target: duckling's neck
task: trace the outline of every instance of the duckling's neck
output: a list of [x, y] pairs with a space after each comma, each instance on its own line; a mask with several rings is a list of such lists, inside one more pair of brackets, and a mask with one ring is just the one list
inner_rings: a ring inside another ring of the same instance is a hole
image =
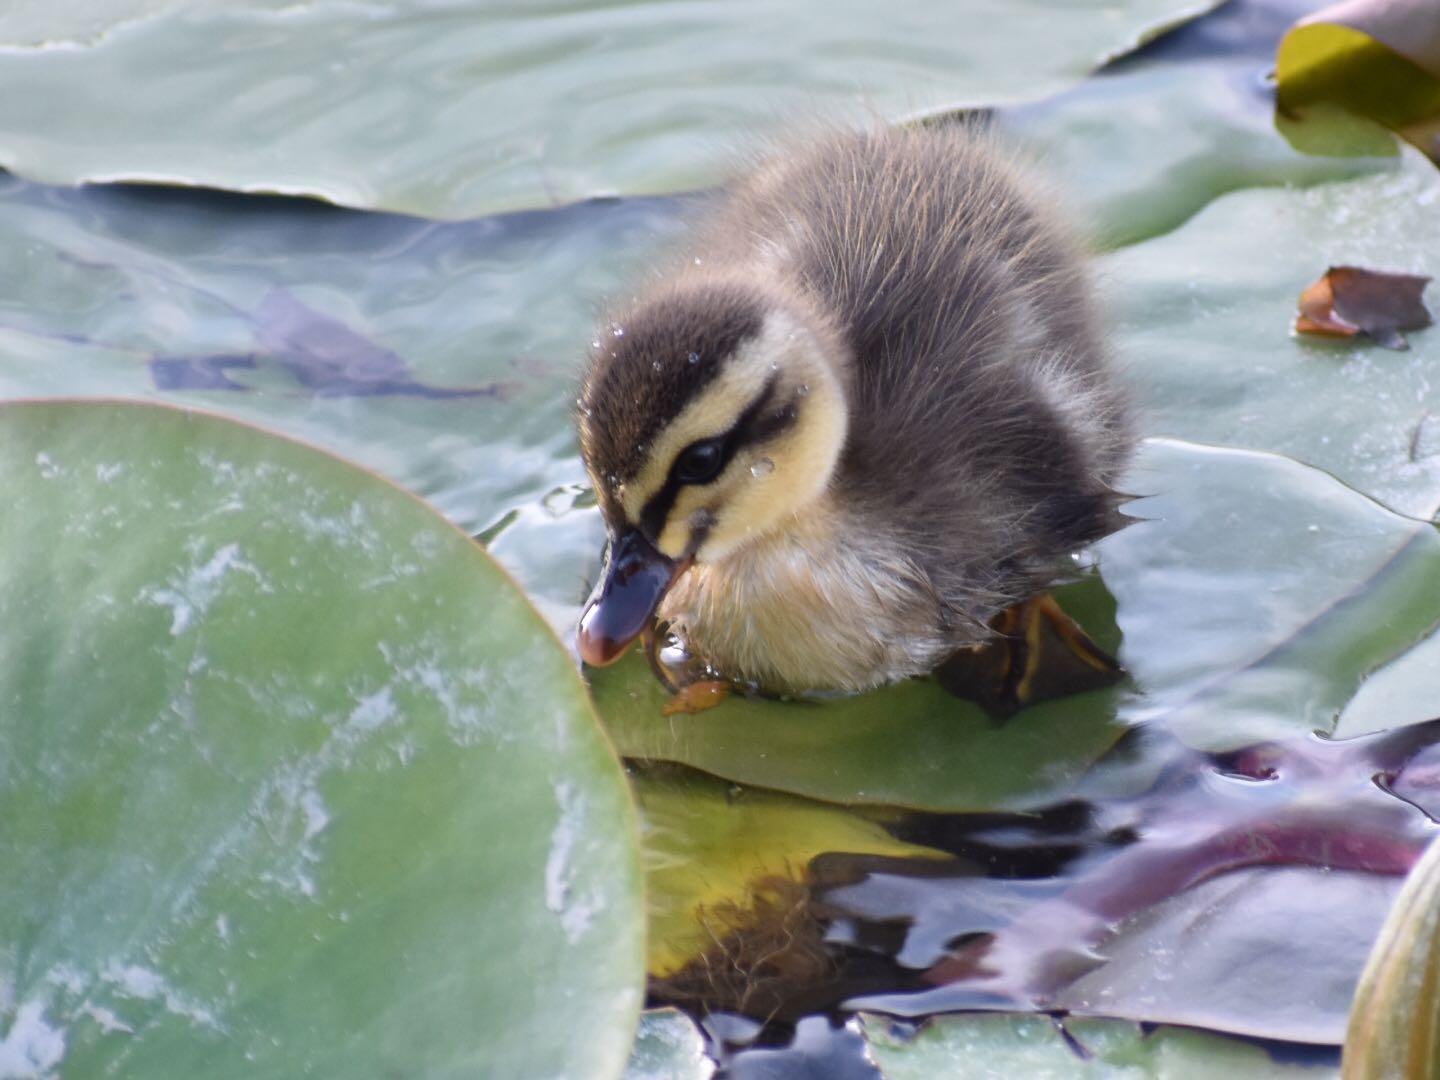
[[736, 681], [753, 682], [772, 692], [801, 693], [818, 688], [856, 692], [933, 669], [951, 647], [939, 632], [939, 605], [924, 573], [904, 556], [886, 532], [861, 526], [825, 491], [799, 514], [718, 561], [693, 565], [672, 587], [658, 611], [693, 654]]

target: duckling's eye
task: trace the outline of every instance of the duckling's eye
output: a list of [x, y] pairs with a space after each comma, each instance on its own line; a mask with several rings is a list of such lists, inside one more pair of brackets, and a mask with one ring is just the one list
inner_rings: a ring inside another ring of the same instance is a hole
[[723, 447], [721, 439], [708, 439], [690, 445], [677, 457], [674, 467], [674, 475], [679, 482], [687, 484], [704, 484], [715, 478], [723, 463]]

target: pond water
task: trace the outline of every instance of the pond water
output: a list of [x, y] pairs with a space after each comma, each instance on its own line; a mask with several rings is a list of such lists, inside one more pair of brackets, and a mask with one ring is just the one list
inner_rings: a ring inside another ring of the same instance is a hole
[[[1440, 336], [1421, 330], [1406, 353], [1297, 340], [1287, 332], [1296, 295], [1331, 263], [1367, 262], [1421, 274], [1440, 268], [1440, 184], [1430, 163], [1370, 130], [1332, 154], [1300, 153], [1276, 131], [1267, 73], [1282, 30], [1313, 3], [1235, 0], [1060, 93], [1090, 61], [1050, 51], [1053, 27], [1012, 80], [1001, 61], [976, 59], [961, 88], [929, 93], [956, 56], [920, 40], [930, 32], [984, 53], [968, 26], [1009, 12], [986, 8], [933, 28], [911, 4], [889, 29], [907, 41], [866, 77], [926, 89], [904, 103], [924, 111], [1002, 101], [990, 119], [1025, 144], [1097, 239], [1096, 274], [1148, 439], [1129, 481], [1137, 524], [1101, 544], [1066, 594], [1082, 623], [1128, 670], [1120, 685], [1027, 709], [1001, 725], [925, 683], [818, 706], [739, 700], [697, 717], [661, 717], [662, 693], [639, 660], [595, 677], [596, 702], [651, 823], [652, 906], [669, 911], [676, 937], [652, 946], [650, 1003], [687, 1009], [728, 1077], [878, 1076], [876, 1030], [903, 1046], [932, 1014], [1037, 1013], [1076, 1020], [1065, 1046], [1086, 1044], [1085, 1017], [1182, 1026], [1243, 1038], [1265, 1068], [1333, 1074], [1355, 979], [1404, 873], [1433, 833], [1440, 724], [1440, 441], [1429, 420], [1440, 408]], [[497, 119], [491, 160], [470, 162], [474, 183], [443, 183], [425, 171], [449, 145], [433, 130], [365, 187], [326, 181], [325, 154], [365, 137], [351, 121], [297, 153], [284, 188], [350, 203], [125, 184], [62, 187], [0, 175], [0, 397], [131, 396], [206, 408], [287, 432], [364, 464], [424, 498], [485, 545], [567, 642], [605, 542], [569, 425], [579, 366], [597, 311], [676, 249], [717, 170], [690, 151], [690, 82], [611, 133], [615, 154], [581, 116], [645, 97], [617, 75], [544, 154], [513, 152], [525, 115]], [[205, 140], [145, 143], [156, 155], [102, 171], [87, 153], [50, 154], [41, 135], [0, 108], [34, 174], [61, 181], [183, 172], [208, 182]], [[664, 32], [636, 33], [630, 4], [580, 14], [644, 55], [689, 34], [685, 5], [660, 4]], [[826, 53], [808, 91], [824, 105], [851, 93], [844, 58], [860, 46], [819, 30], [838, 15], [809, 13], [814, 47]], [[558, 110], [577, 96], [574, 50], [541, 34], [535, 43]], [[157, 22], [119, 32], [103, 62], [125, 71], [149, 57]], [[414, 57], [432, 79], [466, 69], [457, 45]], [[724, 138], [764, 123], [749, 88]], [[1009, 34], [1069, 15], [1027, 4]], [[739, 59], [723, 52], [715, 75], [743, 84]], [[550, 168], [545, 198], [533, 197], [536, 160]], [[246, 161], [226, 183], [261, 187]], [[1166, 6], [1140, 4], [1124, 16], [1144, 23]], [[187, 33], [233, 17], [207, 8]], [[295, 19], [340, 18], [315, 4]], [[794, 57], [769, 57], [772, 83]]]

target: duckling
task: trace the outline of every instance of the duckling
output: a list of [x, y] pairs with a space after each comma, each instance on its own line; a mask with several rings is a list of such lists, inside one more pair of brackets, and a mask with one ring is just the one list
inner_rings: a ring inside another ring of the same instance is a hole
[[576, 410], [580, 449], [609, 533], [606, 567], [578, 625], [579, 654], [588, 665], [608, 664], [658, 621], [723, 678], [774, 693], [855, 692], [934, 670], [954, 654], [988, 640], [996, 615], [1053, 583], [1075, 551], [1121, 524], [1113, 485], [1132, 445], [1125, 395], [1107, 363], [1080, 249], [1038, 188], [991, 136], [960, 126], [831, 133], [762, 162], [728, 186], [680, 263], [610, 314], [589, 357]]

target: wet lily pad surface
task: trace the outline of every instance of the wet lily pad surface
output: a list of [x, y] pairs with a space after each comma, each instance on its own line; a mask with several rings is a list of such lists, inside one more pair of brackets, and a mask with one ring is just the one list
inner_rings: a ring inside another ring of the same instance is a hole
[[[947, 7], [909, 0], [897, 5], [741, 2], [724, 4], [483, 3], [459, 0], [198, 4], [130, 0], [105, 7], [25, 5], [0, 25], [0, 166], [50, 183], [124, 179], [181, 182], [220, 188], [314, 194], [342, 204], [458, 218], [572, 200], [599, 193], [668, 191], [712, 184], [747, 138], [792, 129], [797, 111], [829, 121], [855, 121], [878, 112], [890, 118], [955, 100], [995, 100], [1058, 89], [1154, 33], [1214, 5], [1208, 0], [1087, 0], [1059, 7], [1034, 0], [991, 0]], [[90, 106], [90, 87], [123, 84], [132, 95], [122, 116]], [[1012, 27], [1003, 44], [973, 28], [1003, 17]]]
[[[1243, 1080], [1320, 1080], [1339, 1076], [1338, 1070], [1328, 1065], [1279, 1060], [1259, 1045], [1180, 1028], [1148, 1028], [1115, 1021], [1055, 1020], [1043, 1016], [971, 1015], [938, 1018], [917, 1031], [895, 1026], [880, 1016], [866, 1016], [861, 1026], [868, 1050], [885, 1080], [924, 1080], [935, 1076], [967, 1075], [991, 1077], [1022, 1076], [1036, 1080], [1066, 1080], [1073, 1077], [1124, 1077], [1128, 1080], [1146, 1080], [1185, 1076], [1227, 1076]], [[977, 1060], [985, 1063], [978, 1072], [974, 1065]]]
[[[1407, 329], [1408, 351], [1292, 335], [1296, 297], [1330, 265], [1434, 277], [1440, 270], [1440, 184], [1433, 163], [1369, 119], [1316, 104], [1279, 116], [1268, 74], [1284, 30], [1313, 4], [1237, 0], [1072, 86], [1106, 54], [1188, 11], [1181, 5], [962, 5], [844, 15], [587, 4], [493, 10], [483, 25], [469, 3], [237, 5], [140, 0], [111, 8], [27, 6], [0, 14], [1, 99], [0, 340], [0, 397], [126, 397], [201, 407], [299, 437], [358, 462], [428, 501], [507, 569], [563, 644], [514, 599], [510, 586], [454, 531], [374, 478], [279, 442], [335, 476], [237, 509], [283, 558], [274, 565], [216, 531], [233, 516], [188, 455], [153, 450], [177, 421], [98, 423], [71, 451], [124, 474], [49, 470], [29, 441], [3, 440], [5, 611], [7, 686], [69, 720], [28, 724], [0, 776], [27, 808], [0, 837], [33, 870], [0, 921], [33, 944], [1, 954], [0, 1039], [36, 1075], [113, 1060], [199, 1072], [266, 1026], [320, 1054], [287, 1004], [311, 987], [329, 1018], [381, 1017], [330, 1047], [336, 1061], [506, 1060], [506, 1075], [546, 1074], [537, 1054], [594, 1051], [575, 1073], [620, 1076], [649, 969], [650, 1004], [690, 1011], [646, 1014], [631, 1075], [1014, 1076], [1333, 1075], [1365, 954], [1440, 815], [1440, 418], [1440, 332]], [[644, 818], [650, 962], [637, 936], [638, 888], [619, 776], [594, 734], [567, 636], [600, 565], [604, 536], [568, 423], [578, 369], [602, 301], [666, 265], [726, 161], [811, 113], [858, 116], [867, 93], [884, 117], [990, 114], [1057, 182], [1055, 195], [1091, 232], [1110, 331], [1146, 436], [1125, 483], [1135, 524], [1095, 547], [1059, 599], [1127, 669], [1118, 686], [1024, 709], [1002, 725], [922, 679], [855, 699], [791, 703], [734, 696], [714, 710], [672, 717], [641, 655], [585, 678]], [[329, 554], [278, 539], [328, 510], [353, 475], [356, 492], [384, 491], [444, 539], [423, 598]], [[497, 752], [527, 757], [512, 769], [462, 743], [445, 717], [469, 714], [419, 677], [393, 687], [432, 711], [358, 727], [347, 718], [408, 666], [376, 648], [377, 589], [400, 589], [407, 623], [378, 637], [428, 643], [490, 674]], [[511, 844], [528, 844], [530, 901], [492, 909], [429, 884], [480, 881]], [[545, 872], [558, 843], [569, 865], [586, 850], [623, 880], [576, 944], [556, 911], [592, 912], [584, 877]], [[366, 211], [295, 198], [66, 181], [131, 178], [316, 195]], [[81, 86], [140, 86], [123, 123], [73, 100]], [[90, 647], [126, 580], [138, 630]], [[116, 495], [143, 466], [165, 493], [148, 516]], [[150, 891], [128, 909], [79, 884], [144, 880]], [[251, 718], [264, 738], [203, 720], [210, 700]], [[295, 592], [265, 593], [248, 567], [297, 574]], [[423, 962], [392, 962], [391, 939], [417, 942]], [[510, 1010], [495, 1031], [472, 1020], [480, 1003]], [[117, 678], [135, 716], [110, 729]], [[439, 1031], [427, 1049], [378, 1039]], [[318, 711], [292, 716], [283, 705], [303, 690]], [[145, 81], [175, 49], [197, 57]], [[439, 998], [393, 993], [375, 972]], [[72, 518], [100, 532], [60, 543]], [[224, 62], [199, 59], [223, 30]], [[227, 836], [234, 860], [204, 861]]]

